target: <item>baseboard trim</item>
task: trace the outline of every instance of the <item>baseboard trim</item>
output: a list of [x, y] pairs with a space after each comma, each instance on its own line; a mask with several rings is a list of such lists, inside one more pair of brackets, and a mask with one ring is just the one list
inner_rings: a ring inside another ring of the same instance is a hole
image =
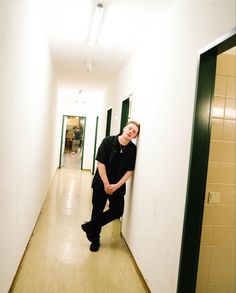
[[148, 286], [145, 279], [140, 270], [132, 253], [121, 231], [120, 234], [125, 245], [128, 251], [135, 268], [135, 269], [138, 274], [143, 285], [145, 290], [147, 293], [151, 293], [151, 291]]

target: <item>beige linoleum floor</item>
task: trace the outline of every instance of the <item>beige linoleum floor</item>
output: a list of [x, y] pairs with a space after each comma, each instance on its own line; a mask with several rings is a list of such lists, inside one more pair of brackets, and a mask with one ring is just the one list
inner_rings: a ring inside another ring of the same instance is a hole
[[80, 155], [65, 154], [64, 168], [58, 170], [52, 184], [32, 237], [20, 267], [14, 283], [10, 292], [19, 293], [106, 293], [133, 293], [146, 292], [138, 275], [135, 269], [131, 259], [119, 233], [121, 223], [117, 220], [109, 224], [104, 227], [101, 236], [101, 246], [99, 252], [89, 252], [89, 243], [80, 227], [83, 222], [89, 219], [91, 207], [91, 190], [90, 186], [92, 177], [90, 171], [80, 171], [78, 167], [80, 163]]

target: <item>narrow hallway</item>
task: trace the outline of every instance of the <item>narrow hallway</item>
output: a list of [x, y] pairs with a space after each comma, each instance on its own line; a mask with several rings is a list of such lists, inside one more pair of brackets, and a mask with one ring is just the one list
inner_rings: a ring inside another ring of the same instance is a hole
[[145, 292], [145, 290], [119, 233], [120, 227], [120, 222], [116, 221], [104, 227], [101, 236], [101, 248], [98, 253], [89, 252], [89, 243], [80, 227], [82, 222], [89, 219], [91, 204], [91, 192], [90, 185], [92, 177], [90, 171], [82, 171], [74, 165], [79, 163], [79, 159], [69, 153], [65, 155], [65, 167], [58, 170], [55, 177], [38, 220], [36, 227], [19, 269], [14, 283], [10, 292], [18, 293], [35, 293], [39, 292], [50, 293], [58, 292], [69, 293], [77, 292], [100, 293], [109, 292], [114, 293], [137, 292]]

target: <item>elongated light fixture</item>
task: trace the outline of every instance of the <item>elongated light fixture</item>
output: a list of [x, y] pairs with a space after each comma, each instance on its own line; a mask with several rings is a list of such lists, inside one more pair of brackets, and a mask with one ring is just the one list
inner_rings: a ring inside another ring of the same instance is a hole
[[90, 47], [93, 47], [95, 45], [99, 31], [101, 23], [103, 12], [103, 4], [99, 3], [98, 3], [95, 10], [94, 15], [92, 22], [89, 38], [88, 43]]

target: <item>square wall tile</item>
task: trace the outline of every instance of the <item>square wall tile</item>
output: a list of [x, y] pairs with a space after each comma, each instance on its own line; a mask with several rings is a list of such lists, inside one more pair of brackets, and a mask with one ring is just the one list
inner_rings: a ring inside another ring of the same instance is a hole
[[224, 120], [220, 118], [213, 118], [211, 122], [211, 140], [216, 140], [221, 141], [223, 138], [223, 122]]
[[224, 116], [225, 100], [225, 98], [223, 97], [217, 97], [215, 96], [213, 100], [212, 111], [212, 118], [223, 118]]
[[215, 84], [215, 88], [214, 95], [218, 97], [226, 97], [227, 89], [227, 83], [228, 77], [223, 75], [216, 75]]
[[210, 143], [209, 158], [210, 161], [220, 162], [221, 160], [221, 154], [222, 142], [220, 141], [213, 141], [213, 139]]
[[236, 183], [236, 179], [235, 174], [236, 164], [226, 163], [222, 163], [220, 169], [220, 183], [223, 184], [234, 184]]
[[211, 248], [213, 249], [212, 250], [211, 257], [210, 266], [229, 266], [228, 251], [227, 247], [223, 246], [218, 246], [220, 247], [215, 246]]
[[208, 289], [207, 293], [227, 293], [226, 289], [227, 291], [227, 288], [226, 287], [218, 286], [214, 286], [212, 287], [208, 287]]
[[198, 266], [197, 283], [197, 287], [201, 286], [202, 288], [202, 286], [206, 286], [208, 282], [209, 266]]
[[[220, 204], [223, 205], [234, 205], [235, 207], [236, 201], [236, 185], [234, 184], [226, 184], [228, 185], [223, 184], [219, 184], [218, 186], [218, 190], [220, 193]], [[236, 218], [236, 215], [235, 216]]]
[[235, 120], [236, 118], [236, 99], [234, 99], [226, 98], [225, 105], [225, 119], [231, 119]]
[[235, 193], [236, 191], [236, 184], [233, 185], [229, 184], [231, 185], [227, 184], [218, 184], [217, 186], [219, 191], [222, 193]]
[[234, 191], [233, 193], [227, 192], [222, 192], [224, 193], [220, 193], [220, 203], [222, 204], [231, 205], [235, 205], [236, 201], [236, 195]]
[[228, 77], [228, 81], [227, 90], [226, 97], [233, 98], [235, 99], [236, 97], [236, 77]]
[[206, 286], [197, 286], [196, 289], [196, 293], [207, 293], [207, 291], [208, 287]]
[[[227, 248], [227, 262], [229, 266], [235, 266], [236, 262], [236, 247], [234, 246], [229, 246], [225, 247]], [[235, 232], [236, 234], [236, 231]]]
[[217, 76], [218, 74], [225, 75], [229, 75], [230, 61], [231, 61], [226, 54], [221, 54], [217, 56], [216, 72]]
[[199, 262], [199, 266], [209, 266], [210, 264], [211, 255], [212, 247], [208, 246], [202, 246], [200, 247]]
[[206, 204], [204, 207], [203, 221], [203, 225], [214, 225], [216, 221], [215, 218], [216, 207], [215, 204]]
[[227, 60], [228, 64], [228, 75], [234, 77], [236, 77], [236, 57], [232, 55], [227, 55], [227, 56], [229, 60]]
[[[212, 246], [231, 246], [235, 245], [235, 226], [215, 226], [213, 232]], [[206, 236], [205, 236], [206, 238], [208, 237]]]
[[217, 205], [215, 208], [215, 224], [218, 225], [235, 225], [236, 221], [235, 208], [235, 206], [225, 206]]
[[236, 143], [234, 142], [223, 142], [221, 146], [221, 162], [231, 163], [235, 163], [236, 161], [235, 162], [236, 147]]
[[202, 227], [201, 241], [201, 245], [204, 246], [212, 246], [213, 240], [213, 226], [206, 225]]
[[226, 288], [226, 293], [235, 293], [236, 291], [236, 286], [231, 286]]
[[236, 276], [235, 263], [234, 265], [229, 267], [228, 270], [228, 282], [227, 280], [228, 286], [235, 286], [236, 284]]
[[211, 266], [209, 272], [209, 276], [208, 283], [209, 287], [212, 286], [223, 286], [221, 287], [227, 286], [228, 272], [228, 267], [226, 266]]
[[219, 179], [220, 173], [220, 164], [215, 162], [209, 162], [208, 165], [208, 171], [207, 178], [207, 182], [211, 184], [216, 184], [218, 183], [220, 178]]
[[[224, 120], [223, 129], [223, 140], [226, 141], [231, 141], [235, 142], [236, 140], [236, 124], [235, 120]], [[220, 134], [219, 132], [219, 134], [218, 137]], [[220, 128], [219, 126], [218, 128]]]

